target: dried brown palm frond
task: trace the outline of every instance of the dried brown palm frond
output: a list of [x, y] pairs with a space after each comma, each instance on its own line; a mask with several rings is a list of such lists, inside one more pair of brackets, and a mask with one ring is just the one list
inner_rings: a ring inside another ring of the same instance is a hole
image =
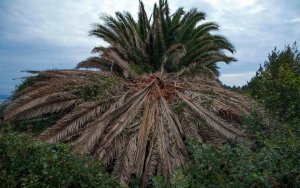
[[97, 68], [102, 70], [107, 71], [111, 70], [113, 65], [112, 65], [113, 63], [103, 58], [97, 57], [91, 57], [79, 63], [78, 64], [76, 68], [78, 69], [81, 68]]
[[77, 105], [82, 103], [83, 101], [77, 93], [79, 91], [84, 87], [92, 83], [95, 78], [103, 77], [106, 74], [93, 71], [80, 71], [66, 70], [58, 71], [47, 71], [41, 72], [34, 78], [36, 82], [30, 86], [19, 92], [14, 95], [14, 100], [10, 104], [4, 111], [5, 114], [4, 119], [5, 121], [18, 120], [32, 118], [47, 114], [61, 112], [72, 108]]
[[[40, 139], [50, 143], [59, 142], [69, 142], [75, 150], [81, 153], [90, 153], [96, 157], [101, 159], [114, 175], [118, 176], [123, 183], [128, 183], [133, 176], [142, 176], [143, 186], [150, 186], [152, 176], [160, 174], [170, 180], [175, 169], [185, 164], [189, 156], [184, 141], [187, 137], [191, 137], [201, 142], [223, 143], [229, 140], [238, 142], [248, 137], [238, 126], [254, 103], [244, 96], [224, 90], [217, 82], [194, 79], [181, 79], [165, 75], [161, 77], [158, 73], [148, 75], [132, 80], [119, 80], [118, 92], [106, 79], [113, 76], [91, 71], [79, 71], [48, 71], [39, 73], [36, 83], [20, 92], [7, 108], [5, 112], [5, 121], [16, 119], [20, 120], [63, 111], [70, 110], [57, 123], [41, 134]], [[79, 91], [94, 83], [96, 78], [96, 84], [105, 83], [105, 92], [100, 94], [106, 96], [96, 98], [90, 101], [84, 100]]]

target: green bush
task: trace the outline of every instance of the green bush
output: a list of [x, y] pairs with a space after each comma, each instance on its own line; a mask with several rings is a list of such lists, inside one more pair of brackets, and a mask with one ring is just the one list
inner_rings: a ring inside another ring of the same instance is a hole
[[16, 133], [9, 131], [0, 131], [0, 181], [1, 187], [120, 187], [116, 180], [110, 177], [104, 170], [100, 162], [89, 157], [75, 154], [70, 151], [69, 147], [63, 144], [58, 144], [52, 145], [43, 143], [37, 140], [33, 140], [24, 134]]
[[264, 67], [260, 67], [255, 76], [247, 85], [242, 88], [250, 93], [254, 97], [260, 101], [272, 112], [281, 119], [285, 121], [294, 118], [300, 118], [300, 53], [298, 47], [295, 42], [293, 46], [286, 46], [283, 51], [279, 51], [275, 48], [269, 56], [267, 61], [265, 62]]
[[[188, 140], [189, 146], [189, 150], [192, 154], [192, 158], [186, 168], [182, 169], [178, 169], [173, 179], [172, 187], [190, 187], [194, 188], [203, 187], [300, 187], [300, 144], [299, 140], [300, 134], [299, 126], [300, 126], [299, 120], [295, 120], [287, 124], [280, 124], [269, 130], [269, 134], [265, 134], [262, 128], [262, 124], [259, 120], [255, 112], [245, 122], [245, 126], [249, 128], [248, 132], [254, 133], [255, 138], [244, 143], [236, 145], [227, 144], [220, 146], [206, 144], [200, 145], [196, 142], [192, 140]], [[168, 187], [167, 183], [160, 177], [157, 177], [153, 180], [156, 187]]]

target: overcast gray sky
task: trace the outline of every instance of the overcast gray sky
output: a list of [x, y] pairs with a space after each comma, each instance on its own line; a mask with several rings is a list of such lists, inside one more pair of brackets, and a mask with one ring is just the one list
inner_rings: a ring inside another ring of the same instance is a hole
[[[103, 14], [112, 14], [116, 11], [130, 11], [135, 17], [138, 9], [138, 0], [0, 0], [0, 94], [9, 94], [20, 81], [20, 77], [27, 75], [21, 70], [43, 70], [51, 68], [73, 68], [80, 61], [90, 56], [90, 52], [93, 47], [101, 44], [102, 40], [87, 36], [92, 24], [99, 21], [99, 16]], [[237, 52], [233, 55], [239, 60], [229, 65], [219, 64], [221, 72], [221, 81], [228, 85], [243, 85], [252, 77], [258, 68], [267, 58], [268, 53], [276, 46], [281, 50], [285, 44], [290, 44], [296, 41], [300, 42], [300, 0], [218, 0], [169, 0], [171, 12], [180, 7], [187, 9], [195, 8], [207, 14], [207, 20], [216, 22], [221, 26], [220, 33], [228, 38], [235, 45]], [[147, 11], [151, 12], [155, 0], [144, 0]]]

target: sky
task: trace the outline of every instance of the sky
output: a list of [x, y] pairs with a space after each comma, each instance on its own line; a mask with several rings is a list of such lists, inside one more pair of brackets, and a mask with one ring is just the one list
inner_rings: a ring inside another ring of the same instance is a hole
[[[105, 45], [103, 41], [87, 35], [93, 23], [99, 23], [99, 16], [107, 14], [113, 15], [116, 11], [129, 11], [136, 17], [138, 9], [138, 0], [15, 0], [0, 0], [0, 94], [10, 94], [27, 74], [21, 71], [30, 70], [63, 69], [75, 67], [77, 63], [90, 56], [90, 52], [94, 46]], [[222, 62], [218, 64], [221, 72], [220, 80], [227, 85], [241, 86], [247, 83], [255, 73], [261, 63], [262, 65], [274, 47], [281, 49], [287, 44], [291, 44], [295, 41], [300, 42], [300, 0], [194, 0], [169, 0], [171, 12], [182, 6], [186, 10], [194, 8], [206, 13], [206, 21], [214, 21], [220, 25], [220, 34], [226, 36], [233, 44], [237, 50], [234, 56], [239, 60], [228, 65]], [[144, 0], [146, 11], [150, 13], [156, 0]]]

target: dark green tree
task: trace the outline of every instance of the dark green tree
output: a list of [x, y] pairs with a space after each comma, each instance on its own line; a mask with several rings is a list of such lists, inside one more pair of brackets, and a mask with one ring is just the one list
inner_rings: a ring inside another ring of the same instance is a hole
[[286, 120], [297, 117], [300, 118], [300, 53], [297, 46], [296, 41], [292, 46], [288, 45], [281, 51], [279, 51], [275, 48], [269, 55], [268, 60], [264, 63], [264, 67], [260, 67], [256, 74], [246, 86], [244, 86], [244, 89], [249, 91], [251, 95], [263, 102], [269, 110], [273, 112], [281, 118], [281, 119]]

